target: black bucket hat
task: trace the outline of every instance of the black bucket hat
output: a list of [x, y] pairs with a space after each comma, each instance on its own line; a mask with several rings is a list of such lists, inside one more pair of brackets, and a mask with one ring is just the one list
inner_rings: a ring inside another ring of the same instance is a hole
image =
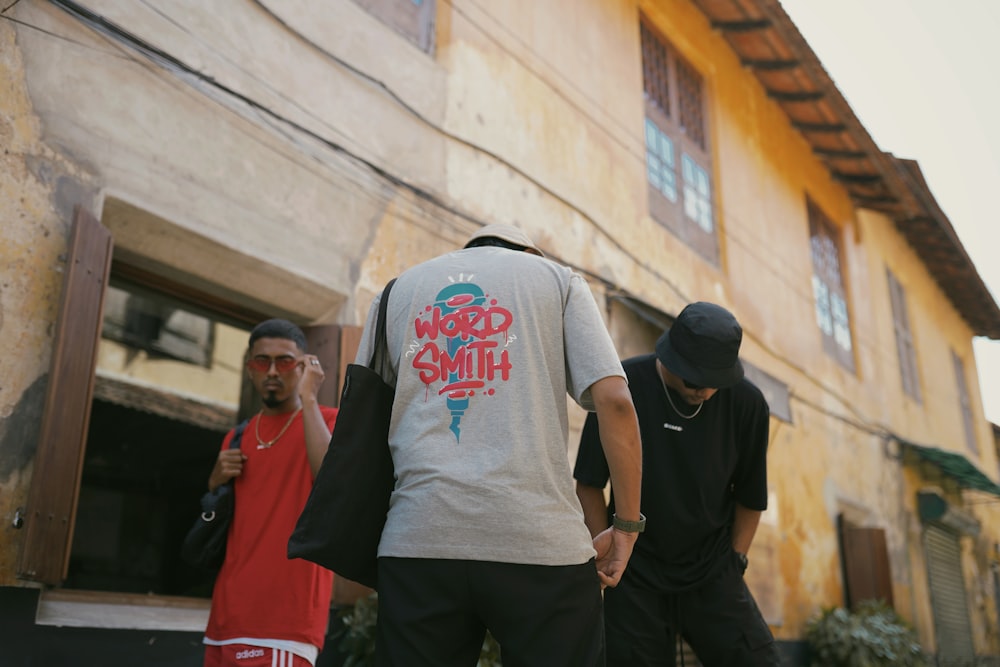
[[742, 328], [730, 312], [720, 306], [706, 302], [695, 302], [685, 307], [670, 328], [658, 340], [655, 347], [656, 356], [668, 370], [689, 383], [703, 387], [724, 388], [734, 385], [744, 377], [744, 370], [738, 356], [742, 338]]

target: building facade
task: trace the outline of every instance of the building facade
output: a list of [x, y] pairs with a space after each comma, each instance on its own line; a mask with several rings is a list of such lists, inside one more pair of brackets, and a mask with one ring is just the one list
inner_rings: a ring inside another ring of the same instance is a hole
[[[945, 665], [1000, 657], [998, 456], [994, 429], [983, 416], [972, 337], [1000, 338], [1000, 312], [914, 163], [879, 150], [776, 0], [641, 0], [591, 1], [359, 0], [216, 3], [91, 0], [19, 0], [0, 13], [0, 331], [9, 347], [0, 364], [0, 616], [23, 664], [68, 664], [96, 646], [114, 646], [124, 663], [197, 664], [212, 578], [183, 566], [177, 553], [223, 434], [251, 404], [241, 379], [246, 333], [257, 320], [281, 315], [305, 326], [328, 367], [327, 403], [338, 400], [337, 369], [351, 360], [367, 305], [388, 279], [415, 263], [459, 246], [472, 231], [493, 221], [519, 225], [552, 257], [588, 277], [622, 357], [643, 353], [687, 302], [708, 299], [731, 309], [744, 326], [743, 359], [771, 405], [770, 501], [753, 547], [748, 581], [790, 664], [803, 664], [805, 624], [822, 608], [884, 598], [915, 627], [923, 645]], [[583, 416], [574, 412], [569, 457]]]

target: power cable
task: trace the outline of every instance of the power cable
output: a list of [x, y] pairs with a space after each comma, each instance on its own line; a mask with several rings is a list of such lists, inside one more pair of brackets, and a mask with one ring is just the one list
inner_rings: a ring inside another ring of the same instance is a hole
[[[151, 61], [160, 63], [163, 68], [176, 70], [206, 84], [256, 111], [263, 121], [269, 118], [315, 141], [325, 148], [362, 164], [376, 175], [395, 187], [409, 191], [438, 209], [475, 224], [484, 225], [488, 223], [473, 215], [447, 204], [434, 195], [409, 183], [385, 169], [347, 149], [341, 144], [328, 139], [211, 77], [207, 76], [125, 30], [70, 0], [49, 0], [54, 4], [99, 31], [138, 51]], [[293, 34], [351, 72], [375, 85], [430, 128], [503, 164], [583, 217], [627, 257], [668, 285], [685, 302], [688, 298], [671, 280], [627, 250], [619, 243], [591, 217], [571, 202], [497, 155], [441, 128], [427, 119], [381, 81], [322, 48], [293, 29], [259, 0], [254, 0], [255, 4]], [[802, 367], [792, 363], [757, 338], [751, 335], [766, 352], [798, 372], [806, 379], [830, 395], [839, 397], [838, 393], [813, 377]], [[566, 261], [550, 251], [551, 256], [596, 280], [623, 293], [629, 293], [602, 276]], [[33, 26], [27, 26], [76, 44], [80, 43]], [[743, 242], [735, 235], [731, 235], [736, 242], [749, 251], [750, 245]], [[183, 26], [156, 10], [162, 16], [190, 34]], [[858, 415], [844, 398], [838, 398], [842, 403]], [[293, 140], [292, 135], [282, 132], [282, 136], [287, 140]], [[322, 121], [298, 104], [299, 109]], [[281, 95], [286, 101], [296, 104], [291, 98]], [[387, 203], [393, 200], [387, 197], [381, 200]], [[9, 20], [22, 23], [11, 17], [3, 16]], [[739, 216], [729, 216], [738, 222]], [[276, 131], [278, 126], [268, 122]], [[329, 168], [329, 163], [322, 163]]]
[[[251, 0], [295, 37], [357, 76], [380, 89], [415, 118], [434, 131], [491, 159], [509, 169], [580, 216], [586, 221], [619, 251], [634, 263], [664, 283], [683, 300], [687, 297], [672, 280], [646, 261], [630, 251], [584, 209], [505, 158], [488, 149], [451, 132], [433, 122], [411, 105], [383, 81], [369, 74], [323, 47], [291, 26], [261, 0]], [[605, 277], [596, 275], [570, 263], [564, 262], [568, 265], [615, 288], [621, 289]]]

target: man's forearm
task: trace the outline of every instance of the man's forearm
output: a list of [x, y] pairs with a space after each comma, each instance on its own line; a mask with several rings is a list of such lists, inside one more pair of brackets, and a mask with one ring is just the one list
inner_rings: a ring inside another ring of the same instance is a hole
[[314, 477], [317, 473], [329, 446], [331, 434], [318, 403], [315, 399], [302, 401], [302, 412], [307, 457]]
[[627, 384], [622, 377], [608, 377], [597, 382], [592, 388], [598, 419], [600, 437], [610, 473], [616, 513], [623, 520], [639, 520], [642, 470], [642, 449], [637, 418]]
[[762, 513], [761, 511], [753, 510], [747, 508], [737, 503], [735, 507], [734, 519], [732, 531], [732, 542], [734, 550], [740, 553], [747, 554], [754, 538]]

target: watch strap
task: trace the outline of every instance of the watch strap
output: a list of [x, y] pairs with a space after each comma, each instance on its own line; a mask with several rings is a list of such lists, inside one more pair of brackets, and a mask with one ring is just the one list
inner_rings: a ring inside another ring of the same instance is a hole
[[641, 512], [639, 515], [639, 520], [633, 521], [621, 519], [615, 514], [612, 515], [612, 523], [614, 528], [623, 532], [638, 533], [644, 532], [646, 523], [646, 518]]

